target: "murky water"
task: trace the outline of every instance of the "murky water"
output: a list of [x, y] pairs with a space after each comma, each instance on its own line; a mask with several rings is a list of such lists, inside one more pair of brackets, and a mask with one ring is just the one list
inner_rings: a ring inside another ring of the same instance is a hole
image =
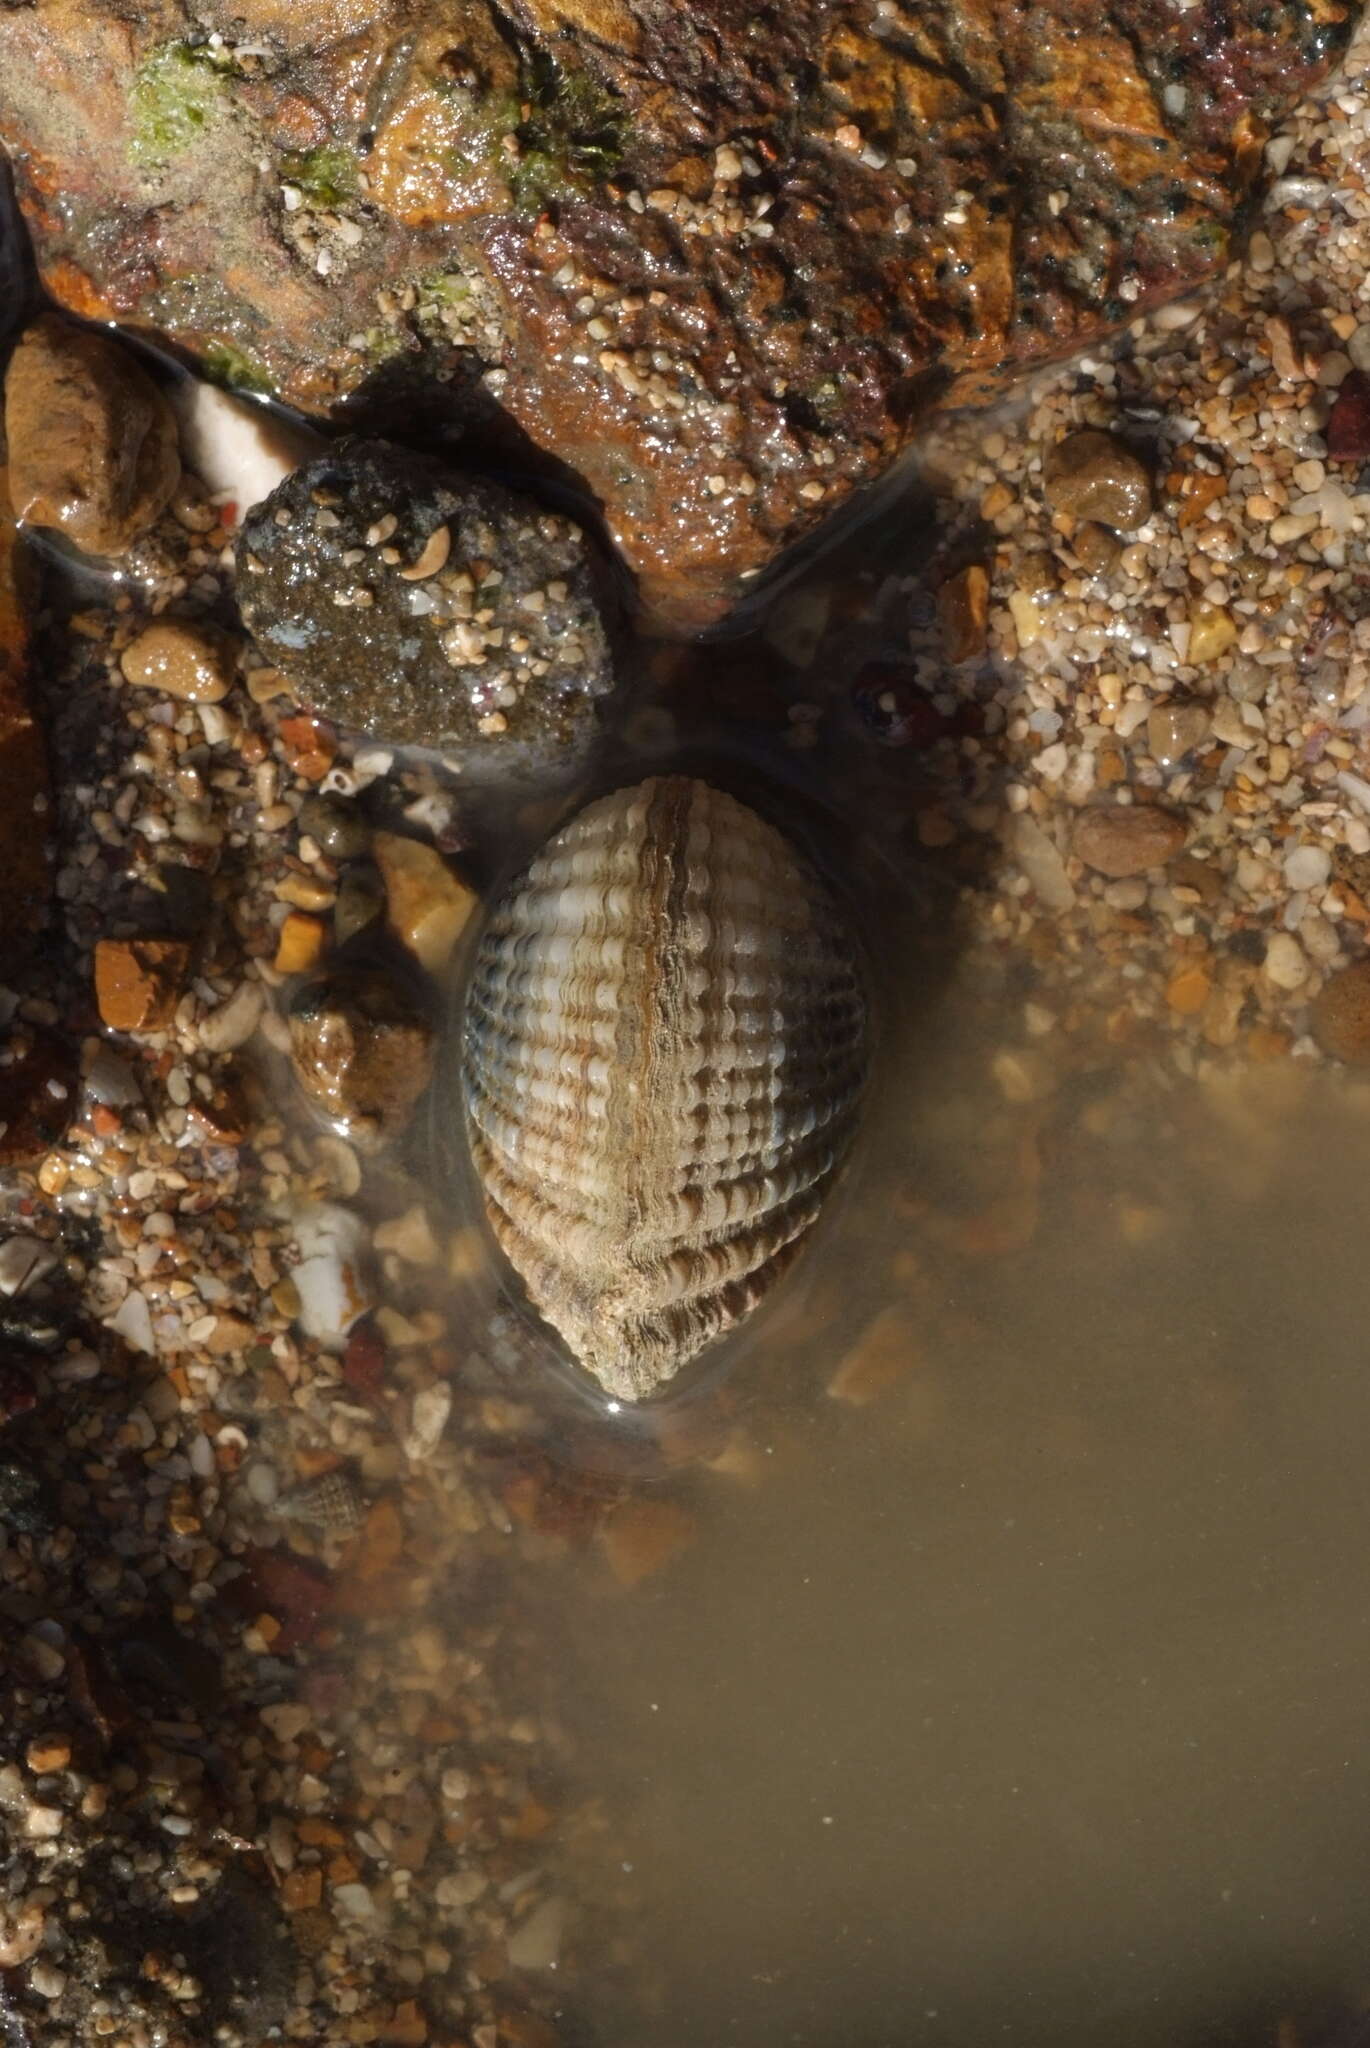
[[626, 1590], [591, 1551], [570, 1609], [559, 1614], [548, 1686], [575, 1736], [579, 1793], [604, 1812], [611, 1848], [593, 1870], [568, 1852], [565, 1881], [589, 1916], [566, 2006], [594, 2048], [962, 2043], [1272, 2043], [1280, 2015], [1345, 2011], [1370, 1984], [1370, 1412], [1362, 1193], [1370, 1173], [1368, 1094], [1287, 1066], [1201, 1087], [1112, 1066], [1036, 1067], [1032, 1101], [1007, 1104], [990, 1068], [1008, 1025], [977, 977], [940, 997], [931, 1044], [880, 1099], [885, 1149], [869, 1151], [801, 1303], [762, 1327], [736, 1372], [762, 1386], [723, 1464], [667, 1474], [659, 1495], [695, 1517], [689, 1543]]

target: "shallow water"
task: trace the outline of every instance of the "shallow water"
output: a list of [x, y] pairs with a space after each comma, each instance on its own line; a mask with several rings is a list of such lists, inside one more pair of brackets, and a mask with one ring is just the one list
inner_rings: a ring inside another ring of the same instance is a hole
[[[660, 1491], [697, 1517], [688, 1548], [627, 1591], [590, 1552], [550, 1632], [548, 1691], [572, 1734], [580, 1796], [603, 1811], [611, 1847], [596, 1866], [568, 1850], [564, 1880], [588, 1923], [565, 1989], [576, 2035], [600, 2048], [876, 2044], [1273, 2042], [1280, 2014], [1346, 2010], [1370, 1984], [1370, 1582], [1370, 1500], [1363, 1449], [1370, 1436], [1360, 1191], [1370, 1167], [1367, 1091], [1284, 1068], [1202, 1086], [1096, 1064], [1058, 1075], [1042, 1065], [1033, 1102], [1007, 1105], [989, 1070], [1004, 1015], [977, 978], [940, 999], [941, 1041], [880, 1100], [887, 1147], [860, 1162], [845, 1213], [810, 1271], [802, 1311], [761, 1325], [735, 1371], [759, 1387], [728, 1470], [677, 1471]], [[880, 1357], [849, 1358], [876, 1316]]]
[[[887, 1075], [843, 1202], [775, 1305], [661, 1425], [677, 1449], [656, 1461], [655, 1496], [691, 1518], [682, 1551], [625, 1588], [593, 1545], [559, 1573], [537, 1703], [567, 1727], [575, 1821], [553, 1856], [570, 1910], [561, 1970], [567, 2038], [590, 2047], [912, 2048], [999, 2041], [1030, 2048], [1273, 2043], [1281, 2014], [1318, 2026], [1370, 1993], [1370, 1499], [1363, 1447], [1370, 1438], [1360, 1193], [1370, 1167], [1367, 1091], [1291, 1068], [1206, 1087], [1041, 1046], [1006, 1084], [994, 1058], [1023, 1032], [994, 975], [960, 970], [947, 990], [922, 930], [892, 950], [919, 964], [886, 1027]], [[592, 1413], [561, 1378], [522, 1389], [567, 1411], [558, 1451], [568, 1483], [654, 1468], [641, 1432]]]

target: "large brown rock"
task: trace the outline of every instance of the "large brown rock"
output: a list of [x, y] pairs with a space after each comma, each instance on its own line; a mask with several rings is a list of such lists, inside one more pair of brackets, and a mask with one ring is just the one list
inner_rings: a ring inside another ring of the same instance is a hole
[[135, 10], [91, 0], [37, 0], [0, 9], [0, 133], [13, 154], [49, 288], [70, 307], [169, 336], [233, 376], [261, 380], [298, 405], [327, 413], [364, 399], [363, 421], [417, 424], [414, 377], [434, 394], [429, 416], [537, 458], [593, 495], [658, 620], [690, 629], [713, 621], [784, 548], [889, 467], [932, 402], [982, 397], [1023, 366], [1071, 352], [1220, 266], [1271, 122], [1325, 70], [1345, 41], [1348, 9], [1335, 0], [935, 0], [245, 0], [154, 0]]
[[4, 405], [11, 496], [18, 516], [34, 525], [61, 530], [80, 549], [99, 556], [122, 556], [155, 522], [169, 501], [180, 474], [176, 424], [169, 404], [125, 347], [50, 313], [37, 318], [24, 332], [5, 374]]

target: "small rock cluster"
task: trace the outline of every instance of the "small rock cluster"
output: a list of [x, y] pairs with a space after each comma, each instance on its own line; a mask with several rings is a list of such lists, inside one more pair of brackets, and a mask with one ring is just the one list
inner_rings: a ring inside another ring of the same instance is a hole
[[1268, 146], [1269, 202], [1245, 263], [1234, 263], [1206, 301], [1175, 305], [1136, 322], [1121, 348], [1044, 376], [1013, 421], [962, 421], [930, 439], [926, 474], [938, 495], [939, 537], [925, 576], [892, 559], [859, 574], [867, 599], [809, 588], [804, 603], [829, 607], [798, 686], [819, 701], [797, 722], [792, 743], [821, 747], [842, 728], [815, 685], [853, 643], [867, 659], [853, 708], [884, 745], [909, 748], [918, 844], [973, 884], [966, 897], [967, 926], [992, 952], [1032, 962], [1022, 1030], [1034, 1061], [1059, 1041], [1066, 1064], [1085, 1042], [1169, 1060], [1190, 1077], [1232, 1062], [1370, 1063], [1360, 991], [1370, 916], [1370, 635], [1359, 567], [1370, 515], [1364, 480], [1370, 453], [1370, 338], [1359, 293], [1367, 254], [1360, 154], [1370, 130], [1364, 35], [1336, 92]]
[[[0, 1825], [0, 2027], [17, 2041], [254, 2048], [264, 2038], [399, 2048], [556, 2048], [543, 1987], [567, 1937], [543, 1839], [559, 1821], [559, 1736], [539, 1712], [518, 1605], [524, 1567], [558, 1569], [559, 1543], [536, 1528], [538, 1419], [499, 1392], [499, 1326], [453, 1322], [446, 1276], [479, 1260], [479, 1240], [431, 1213], [403, 1158], [430, 1075], [444, 973], [478, 898], [445, 850], [462, 840], [453, 780], [292, 709], [280, 672], [256, 659], [232, 605], [234, 508], [168, 460], [155, 491], [117, 493], [131, 462], [93, 437], [54, 444], [64, 497], [44, 497], [31, 468], [25, 505], [79, 546], [126, 544], [125, 568], [27, 655], [11, 578], [13, 524], [0, 523], [0, 681], [36, 687], [54, 757], [52, 927], [42, 958], [18, 954], [0, 994]], [[50, 322], [22, 366], [20, 428], [43, 363], [89, 379], [94, 420], [110, 342], [67, 341]], [[110, 375], [134, 442], [151, 434], [133, 381]]]

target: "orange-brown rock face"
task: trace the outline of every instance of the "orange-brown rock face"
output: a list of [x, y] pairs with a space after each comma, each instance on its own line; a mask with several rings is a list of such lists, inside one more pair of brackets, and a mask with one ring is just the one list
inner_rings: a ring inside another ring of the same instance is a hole
[[13, 941], [32, 934], [45, 919], [49, 890], [45, 815], [48, 797], [47, 763], [42, 737], [31, 711], [26, 682], [27, 633], [17, 574], [15, 526], [10, 511], [5, 470], [0, 467], [0, 959]]
[[306, 408], [471, 436], [579, 485], [594, 498], [656, 621], [685, 631], [715, 621], [780, 552], [890, 467], [931, 402], [987, 396], [1023, 366], [1069, 353], [1209, 275], [1223, 260], [1271, 122], [1335, 60], [1349, 25], [1340, 0], [1233, 0], [1221, 10], [1178, 0], [507, 0], [212, 0], [192, 15], [173, 0], [119, 14], [95, 0], [42, 0], [0, 11], [0, 136], [13, 154], [49, 287], [72, 308], [154, 331]]

